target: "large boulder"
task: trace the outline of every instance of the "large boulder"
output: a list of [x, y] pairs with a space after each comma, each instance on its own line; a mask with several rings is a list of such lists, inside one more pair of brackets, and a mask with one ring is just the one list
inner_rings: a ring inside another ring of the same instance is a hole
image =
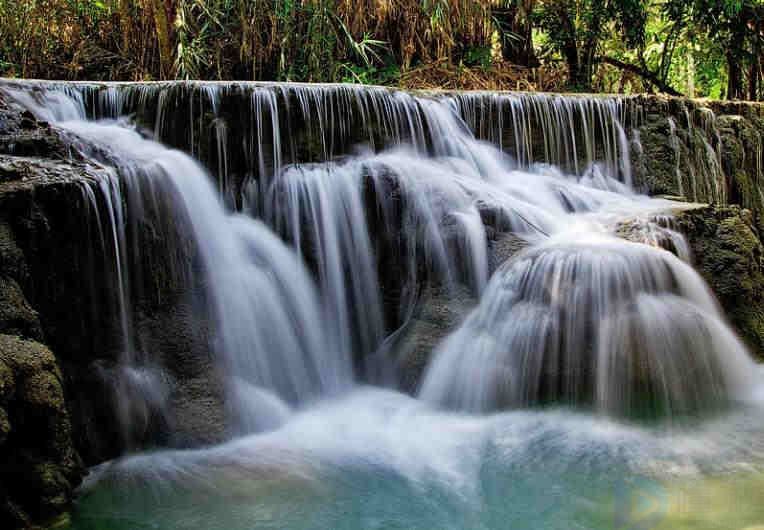
[[63, 390], [63, 378], [56, 359], [50, 350], [40, 343], [9, 335], [1, 334], [0, 339], [0, 520], [7, 521], [11, 528], [28, 526], [55, 516], [68, 508], [73, 497], [74, 490], [84, 476], [84, 469], [73, 443], [70, 423]]
[[681, 211], [676, 218], [677, 227], [687, 236], [693, 257], [694, 264], [716, 295], [727, 316], [753, 352], [764, 358], [764, 250], [757, 227], [751, 212], [738, 206], [708, 206]]

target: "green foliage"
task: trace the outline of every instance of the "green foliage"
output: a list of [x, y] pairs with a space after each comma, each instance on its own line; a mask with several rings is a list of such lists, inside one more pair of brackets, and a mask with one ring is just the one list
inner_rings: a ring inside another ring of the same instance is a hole
[[[510, 87], [534, 85], [527, 80], [542, 78], [531, 71], [541, 63], [547, 88], [628, 92], [651, 90], [677, 91], [702, 96], [764, 98], [761, 78], [764, 31], [764, 2], [757, 0], [180, 0], [0, 0], [0, 75], [77, 79], [245, 79], [392, 84], [411, 78], [410, 71], [460, 71], [458, 79], [471, 79], [466, 71], [495, 72], [508, 62], [520, 65], [527, 79], [517, 79], [510, 68], [503, 70]], [[560, 79], [550, 86], [548, 79]]]
[[463, 59], [463, 63], [468, 66], [476, 66], [484, 68], [488, 68], [491, 64], [493, 59], [491, 47], [485, 46], [480, 47], [471, 47], [467, 49]]
[[[664, 7], [664, 15], [676, 25], [684, 29], [690, 41], [702, 38], [708, 46], [710, 60], [704, 65], [700, 80], [711, 91], [715, 93], [721, 88], [719, 81], [726, 76], [727, 85], [726, 89], [728, 97], [740, 97], [745, 95], [742, 84], [745, 69], [749, 69], [747, 73], [749, 83], [753, 80], [750, 91], [757, 92], [756, 84], [760, 82], [764, 31], [764, 3], [760, 0], [668, 0]], [[748, 93], [748, 97], [756, 99], [757, 93]], [[726, 73], [721, 65], [722, 60], [726, 61]], [[713, 76], [713, 69], [717, 75]]]
[[645, 38], [645, 29], [647, 18], [647, 8], [645, 0], [548, 0], [540, 3], [533, 15], [534, 21], [546, 34], [552, 49], [560, 54], [567, 64], [572, 88], [587, 90], [591, 89], [592, 78], [604, 38], [609, 34], [618, 34], [624, 43], [632, 48], [643, 45]]

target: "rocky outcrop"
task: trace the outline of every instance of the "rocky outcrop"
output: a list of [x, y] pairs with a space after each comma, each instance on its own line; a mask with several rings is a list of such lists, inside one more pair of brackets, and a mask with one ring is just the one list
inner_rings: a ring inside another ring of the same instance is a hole
[[[422, 293], [409, 319], [393, 338], [392, 349], [397, 362], [398, 377], [402, 390], [413, 393], [417, 391], [425, 371], [436, 349], [442, 342], [466, 317], [477, 304], [477, 296], [464, 285], [429, 285]], [[492, 238], [489, 242], [489, 264], [491, 273], [528, 246], [527, 241], [511, 233], [492, 233]]]
[[630, 100], [631, 155], [635, 187], [648, 194], [681, 197], [689, 201], [724, 204], [739, 204], [759, 214], [764, 212], [760, 185], [764, 175], [764, 105], [755, 103], [714, 102], [655, 96], [637, 96]]
[[[190, 261], [188, 249], [167, 245], [167, 236], [142, 219], [131, 235], [141, 252], [130, 266], [136, 273], [131, 282], [130, 318], [137, 348], [151, 352], [156, 365], [167, 368], [166, 416], [149, 409], [139, 388], [129, 395], [119, 395], [127, 389], [111, 376], [121, 371], [124, 333], [119, 319], [118, 280], [107, 210], [100, 185], [109, 177], [107, 169], [82, 159], [58, 131], [0, 97], [0, 527], [23, 527], [42, 522], [67, 509], [85, 467], [121, 454], [127, 448], [160, 443], [183, 447], [219, 441], [226, 433], [223, 392], [211, 364], [203, 300], [189, 300], [187, 285], [170, 273], [169, 262]], [[127, 434], [119, 418], [119, 410], [138, 411], [146, 421]], [[180, 258], [170, 253], [187, 253]]]
[[74, 448], [70, 422], [63, 389], [63, 377], [56, 359], [50, 350], [38, 342], [0, 333], [0, 519], [12, 527], [24, 527], [54, 517], [69, 507], [75, 487], [79, 484], [84, 474], [84, 468], [77, 452]]
[[764, 357], [764, 248], [751, 211], [735, 206], [708, 206], [686, 210], [676, 215], [677, 226], [687, 237], [691, 247], [694, 264], [715, 293], [727, 316], [753, 352], [760, 357]]
[[[63, 270], [49, 276], [37, 276], [39, 263], [51, 259], [46, 254], [35, 258], [17, 243], [17, 235], [26, 233], [29, 245], [41, 244], [41, 230], [52, 230], [42, 211], [42, 205], [71, 197], [75, 182], [86, 177], [84, 166], [77, 161], [64, 162], [59, 159], [64, 152], [62, 144], [48, 126], [0, 101], [0, 519], [7, 528], [24, 527], [45, 521], [67, 509], [84, 473], [84, 467], [76, 447], [72, 421], [70, 394], [65, 391], [67, 380], [62, 369], [62, 362], [45, 343], [55, 335], [64, 343], [63, 330], [53, 323], [46, 329], [35, 306], [40, 301], [49, 317], [53, 304], [61, 301], [53, 293], [66, 291], [66, 285], [61, 285]], [[62, 314], [72, 309], [71, 303], [57, 309]], [[76, 348], [77, 335], [73, 332], [71, 339]], [[44, 152], [47, 159], [36, 158]], [[57, 209], [67, 208], [64, 202]]]

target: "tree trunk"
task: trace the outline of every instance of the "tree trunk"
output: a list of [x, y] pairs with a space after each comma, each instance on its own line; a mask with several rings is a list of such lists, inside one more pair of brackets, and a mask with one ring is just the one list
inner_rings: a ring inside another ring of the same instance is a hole
[[163, 0], [151, 0], [156, 34], [159, 47], [160, 63], [160, 79], [166, 79], [171, 77], [173, 63], [173, 59], [170, 29], [166, 7]]
[[568, 69], [569, 81], [572, 86], [578, 89], [585, 89], [587, 84], [585, 82], [585, 74], [582, 70], [581, 64], [579, 59], [577, 46], [573, 42], [564, 47], [564, 55]]
[[130, 43], [130, 30], [132, 25], [130, 5], [131, 0], [120, 0], [119, 5], [119, 11], [120, 27], [122, 35], [122, 48], [121, 53], [126, 56], [129, 53]]
[[753, 37], [751, 63], [749, 71], [749, 100], [754, 101], [759, 100], [759, 86], [761, 82], [762, 42], [761, 36], [764, 31], [764, 19], [755, 27], [755, 31]]
[[513, 63], [528, 67], [538, 67], [539, 63], [533, 46], [532, 33], [533, 28], [530, 18], [533, 8], [534, 0], [524, 0], [511, 7], [494, 7], [491, 12], [501, 31], [514, 33], [520, 39], [503, 38], [502, 47], [502, 55], [504, 59]]
[[738, 59], [730, 52], [727, 53], [728, 75], [727, 99], [740, 99], [743, 97], [742, 72]]

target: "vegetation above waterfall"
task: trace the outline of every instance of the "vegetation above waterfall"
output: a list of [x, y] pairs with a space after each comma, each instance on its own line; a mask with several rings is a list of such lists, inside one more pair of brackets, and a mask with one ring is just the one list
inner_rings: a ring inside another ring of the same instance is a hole
[[88, 80], [231, 79], [392, 84], [415, 88], [454, 88], [570, 90], [634, 93], [648, 91], [732, 99], [763, 100], [762, 73], [764, 34], [764, 2], [757, 0], [254, 0], [0, 0], [0, 74], [11, 76]]

